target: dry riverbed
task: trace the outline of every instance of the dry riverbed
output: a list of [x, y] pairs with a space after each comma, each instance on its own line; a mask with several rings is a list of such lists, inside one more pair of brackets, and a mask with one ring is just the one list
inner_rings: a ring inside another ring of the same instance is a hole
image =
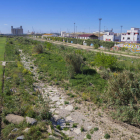
[[[110, 136], [110, 140], [136, 140], [140, 139], [140, 133], [139, 129], [129, 125], [126, 125], [123, 123], [120, 124], [113, 121], [107, 116], [105, 112], [98, 108], [93, 104], [89, 102], [85, 101], [77, 102], [80, 100], [80, 96], [75, 99], [74, 97], [72, 98], [66, 94], [68, 93], [63, 89], [56, 86], [49, 86], [49, 84], [39, 80], [38, 79], [37, 67], [34, 64], [33, 60], [31, 60], [29, 56], [26, 55], [20, 50], [21, 61], [26, 69], [30, 70], [34, 75], [35, 80], [38, 82], [34, 83], [35, 89], [40, 91], [45, 100], [50, 102], [50, 110], [53, 114], [52, 121], [54, 127], [56, 131], [56, 133], [61, 133], [58, 131], [61, 131], [67, 135], [75, 140], [84, 140], [88, 139], [86, 134], [90, 135], [92, 140], [104, 140], [105, 138], [104, 139], [105, 134], [109, 134]], [[60, 126], [61, 130], [55, 128], [59, 128], [56, 126]], [[33, 69], [30, 69], [32, 65]], [[82, 130], [81, 132], [81, 128], [83, 128]]]

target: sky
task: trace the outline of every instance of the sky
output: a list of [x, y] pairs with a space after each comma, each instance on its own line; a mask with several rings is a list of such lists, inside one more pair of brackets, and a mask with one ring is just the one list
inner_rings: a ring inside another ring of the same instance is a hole
[[[122, 32], [126, 32], [128, 30], [132, 27], [140, 28], [140, 0], [0, 0], [0, 33], [11, 33], [11, 26], [16, 27], [23, 26], [23, 32], [25, 33], [34, 31], [40, 33], [58, 32], [63, 31], [70, 32], [74, 32], [74, 24], [75, 22], [75, 31], [80, 32], [93, 32], [99, 30], [99, 18], [102, 18], [101, 23], [101, 32], [105, 29], [112, 29], [116, 33], [121, 33], [121, 24], [122, 26]], [[76, 29], [77, 25], [77, 31]]]

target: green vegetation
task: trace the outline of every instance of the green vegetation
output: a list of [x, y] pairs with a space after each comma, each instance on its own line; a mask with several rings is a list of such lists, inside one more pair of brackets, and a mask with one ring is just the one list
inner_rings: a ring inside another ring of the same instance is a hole
[[107, 139], [111, 138], [109, 137], [111, 136], [107, 133], [108, 134], [105, 134], [104, 138]]
[[[43, 138], [48, 138], [48, 134], [47, 131], [48, 125], [51, 125], [50, 118], [51, 118], [51, 114], [49, 110], [48, 102], [44, 102], [44, 100], [39, 92], [34, 91], [33, 83], [35, 82], [31, 73], [29, 70], [25, 69], [20, 61], [20, 55], [19, 57], [18, 47], [14, 44], [16, 44], [16, 41], [12, 38], [7, 38], [7, 42], [5, 48], [5, 56], [6, 61], [15, 61], [11, 63], [7, 63], [6, 67], [5, 67], [5, 81], [3, 97], [3, 106], [2, 119], [3, 123], [2, 136], [4, 140], [11, 139], [15, 139], [16, 137], [24, 134], [25, 139], [28, 140], [35, 139], [37, 140]], [[37, 120], [37, 123], [33, 125], [27, 124], [26, 120], [20, 123], [21, 124], [16, 124], [8, 122], [9, 121], [5, 119], [8, 114], [13, 114], [21, 116], [26, 117], [26, 116], [34, 118]], [[28, 127], [30, 129], [28, 133], [24, 133], [23, 130], [24, 130]], [[18, 131], [14, 132], [10, 132], [15, 128], [18, 128]], [[47, 120], [47, 122], [45, 121], [43, 122], [42, 120]], [[8, 79], [6, 79], [7, 77], [11, 77]], [[8, 134], [12, 133], [12, 135]]]
[[61, 130], [61, 126], [59, 125], [57, 125], [56, 128], [60, 130]]
[[68, 101], [64, 101], [65, 104], [69, 104], [69, 102]]
[[98, 131], [100, 129], [96, 127], [95, 126], [94, 131]]
[[94, 64], [97, 66], [107, 68], [112, 68], [116, 66], [117, 58], [114, 56], [109, 55], [109, 56], [103, 53], [97, 53], [95, 57]]
[[87, 134], [86, 137], [87, 139], [91, 139], [91, 135], [89, 134]]
[[73, 127], [72, 125], [73, 128], [77, 127], [78, 124], [77, 123], [73, 123]]
[[84, 127], [82, 125], [80, 130], [81, 130], [82, 133], [84, 131]]
[[[106, 55], [102, 53], [89, 52], [85, 50], [80, 50], [70, 47], [66, 47], [62, 45], [54, 45], [48, 42], [44, 42], [35, 41], [23, 38], [13, 38], [9, 44], [16, 46], [14, 53], [18, 54], [17, 48], [22, 49], [25, 54], [27, 53], [32, 57], [30, 58], [35, 60], [34, 63], [38, 68], [38, 72], [40, 76], [40, 79], [51, 84], [52, 85], [56, 85], [63, 88], [68, 91], [71, 98], [79, 96], [81, 97], [81, 99], [75, 100], [76, 103], [80, 103], [82, 98], [85, 102], [86, 101], [90, 101], [100, 106], [110, 106], [114, 109], [109, 112], [113, 118], [135, 125], [140, 126], [139, 108], [139, 104], [140, 100], [139, 95], [139, 84], [140, 80], [139, 78], [140, 62], [133, 58], [129, 58], [117, 56], [115, 57], [110, 55]], [[39, 44], [43, 47], [43, 53], [34, 53], [33, 48]], [[21, 85], [18, 79], [16, 81], [16, 85]], [[19, 61], [20, 57], [17, 56], [16, 60]], [[29, 73], [25, 69], [23, 73]], [[10, 94], [7, 88], [7, 95]], [[96, 39], [96, 44], [100, 43]], [[71, 94], [71, 92], [75, 92], [75, 94]], [[67, 104], [70, 102], [66, 101], [65, 103]], [[11, 60], [13, 59], [11, 56]]]
[[[4, 37], [0, 37], [0, 61], [4, 61], [4, 57], [5, 47], [6, 38]], [[2, 62], [0, 62], [0, 91], [1, 89], [1, 85], [2, 83], [1, 84], [2, 78], [3, 69]]]

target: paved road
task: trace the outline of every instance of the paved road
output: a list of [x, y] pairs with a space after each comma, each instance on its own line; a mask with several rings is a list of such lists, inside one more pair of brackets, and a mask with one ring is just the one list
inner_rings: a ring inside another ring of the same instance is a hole
[[75, 48], [87, 50], [97, 52], [103, 52], [103, 53], [115, 55], [127, 57], [140, 59], [140, 57], [138, 56], [134, 56], [122, 54], [107, 52], [93, 49], [91, 46], [86, 46], [78, 44], [66, 43], [65, 43], [58, 41], [51, 41], [43, 39], [33, 38], [30, 39], [41, 41], [45, 41], [50, 42], [56, 44], [68, 46], [74, 47]]

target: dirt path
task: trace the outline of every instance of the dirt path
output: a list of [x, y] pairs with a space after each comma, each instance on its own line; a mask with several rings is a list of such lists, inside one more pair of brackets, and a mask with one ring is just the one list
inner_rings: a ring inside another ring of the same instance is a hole
[[140, 59], [140, 57], [138, 56], [134, 56], [122, 54], [113, 53], [109, 52], [101, 51], [93, 49], [91, 46], [86, 46], [78, 44], [66, 43], [65, 43], [58, 41], [51, 41], [43, 39], [31, 38], [32, 39], [40, 41], [44, 41], [42, 42], [46, 41], [56, 44], [61, 45], [74, 47], [75, 48], [87, 50], [97, 52], [102, 52], [108, 54], [120, 56], [128, 57], [133, 58]]
[[[52, 121], [56, 131], [56, 133], [60, 133], [60, 131], [56, 129], [56, 125], [60, 125], [62, 129], [61, 132], [62, 132], [71, 137], [73, 137], [73, 140], [87, 140], [86, 135], [89, 134], [91, 135], [91, 140], [105, 140], [103, 136], [107, 133], [111, 136], [110, 140], [140, 140], [140, 131], [139, 129], [129, 125], [122, 123], [121, 125], [110, 120], [108, 116], [100, 109], [97, 108], [94, 104], [84, 101], [80, 103], [76, 102], [74, 97], [72, 98], [68, 96], [65, 90], [56, 86], [49, 86], [49, 83], [46, 83], [39, 80], [38, 79], [39, 76], [37, 72], [37, 67], [34, 66], [34, 63], [32, 59], [31, 61], [29, 56], [22, 53], [22, 50], [20, 50], [21, 61], [26, 69], [30, 70], [35, 76], [34, 77], [38, 82], [34, 83], [34, 85], [38, 91], [39, 89], [44, 99], [48, 100], [49, 98], [50, 104], [50, 110], [53, 114], [53, 116]], [[81, 127], [83, 127], [85, 131], [81, 132], [81, 131]], [[80, 98], [80, 96], [76, 98], [77, 102]], [[65, 127], [67, 127], [67, 131], [64, 131]], [[97, 131], [93, 131], [95, 127]], [[33, 69], [30, 69], [32, 65]]]

